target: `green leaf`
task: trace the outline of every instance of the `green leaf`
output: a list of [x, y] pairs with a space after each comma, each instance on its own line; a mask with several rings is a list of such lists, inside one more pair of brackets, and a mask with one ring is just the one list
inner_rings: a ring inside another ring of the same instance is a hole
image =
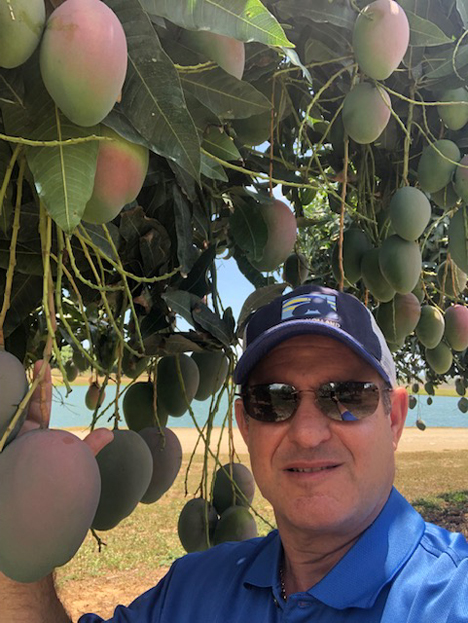
[[211, 154], [225, 161], [239, 161], [242, 159], [240, 154], [232, 139], [224, 132], [223, 128], [215, 127], [210, 127], [205, 133], [202, 147]]
[[207, 71], [185, 73], [181, 69], [180, 76], [184, 89], [195, 97], [221, 119], [231, 119], [246, 118], [267, 111], [271, 109], [271, 103], [264, 95], [247, 82], [241, 81], [216, 66]]
[[201, 300], [198, 297], [192, 293], [180, 290], [173, 291], [169, 291], [161, 296], [171, 310], [186, 320], [191, 326], [196, 327], [192, 316], [192, 307]]
[[212, 311], [203, 303], [199, 301], [193, 308], [192, 315], [196, 323], [225, 346], [230, 347], [234, 339], [233, 333], [230, 329], [229, 324]]
[[281, 0], [275, 5], [282, 19], [289, 19], [293, 18], [297, 20], [299, 16], [320, 23], [330, 23], [343, 28], [352, 29], [357, 16], [357, 13], [352, 10], [347, 0]]
[[268, 233], [267, 226], [259, 208], [253, 202], [249, 203], [237, 199], [234, 212], [231, 216], [229, 220], [230, 229], [233, 237], [238, 247], [244, 251], [251, 260], [259, 260], [262, 258], [265, 245], [267, 241]]
[[453, 42], [452, 40], [434, 23], [421, 17], [410, 11], [405, 11], [410, 25], [410, 45], [417, 47], [420, 46], [426, 47], [442, 45]]
[[173, 187], [174, 203], [174, 213], [177, 238], [177, 254], [181, 269], [182, 274], [187, 274], [189, 273], [197, 258], [196, 252], [193, 246], [192, 215], [191, 216], [190, 206], [181, 192], [178, 186], [174, 183]]
[[[64, 232], [71, 234], [80, 221], [93, 189], [98, 147], [98, 141], [94, 140], [78, 144], [53, 147], [29, 147], [27, 151], [27, 161], [33, 175], [37, 192], [51, 217]], [[27, 93], [29, 97], [25, 108], [18, 104], [2, 104], [2, 108], [5, 126], [9, 133], [39, 141], [61, 141], [100, 134], [97, 127], [82, 128], [72, 123], [61, 113], [47, 93], [39, 76], [37, 64], [31, 64], [28, 69]]]
[[468, 27], [468, 0], [456, 0], [456, 7], [465, 28], [466, 30]]
[[228, 178], [225, 172], [223, 167], [208, 156], [206, 154], [202, 154], [201, 163], [201, 174], [211, 179], [227, 182]]
[[161, 16], [182, 27], [189, 30], [208, 30], [246, 42], [256, 41], [269, 46], [290, 47], [295, 47], [287, 38], [283, 30], [277, 21], [259, 0], [198, 0], [194, 2], [188, 2], [184, 0], [141, 0], [147, 12]]
[[[30, 315], [40, 303], [42, 297], [43, 277], [15, 273], [13, 283], [10, 301], [10, 307], [7, 313], [4, 328], [4, 335], [7, 337], [28, 318], [30, 319]], [[0, 272], [0, 299], [3, 300], [5, 292], [5, 271]]]
[[134, 127], [149, 143], [154, 152], [172, 160], [178, 164], [198, 180], [200, 171], [200, 158], [198, 134], [192, 119], [187, 109], [177, 72], [172, 62], [163, 49], [149, 17], [144, 11], [140, 0], [107, 0], [107, 4], [114, 10], [122, 24], [127, 38], [129, 63], [122, 95], [121, 108]]
[[447, 50], [437, 51], [433, 54], [425, 56], [428, 70], [425, 71], [424, 79], [425, 83], [429, 83], [433, 86], [446, 77], [447, 79], [455, 78], [454, 73], [454, 65], [459, 74], [468, 64], [468, 45], [463, 45], [458, 48], [455, 56], [455, 46], [451, 46]]
[[278, 283], [259, 288], [247, 297], [241, 309], [238, 320], [238, 336], [243, 332], [245, 323], [252, 313], [261, 307], [269, 303], [282, 294], [287, 286], [285, 283]]
[[201, 298], [207, 294], [210, 290], [210, 286], [208, 281], [207, 274], [208, 270], [212, 267], [216, 254], [216, 246], [212, 245], [202, 253], [195, 263], [187, 278], [182, 280], [178, 285], [179, 289], [190, 292]]

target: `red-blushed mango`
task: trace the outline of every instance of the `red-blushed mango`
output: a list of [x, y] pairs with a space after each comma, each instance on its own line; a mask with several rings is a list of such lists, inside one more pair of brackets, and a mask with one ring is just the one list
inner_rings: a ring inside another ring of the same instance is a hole
[[[345, 278], [349, 283], [353, 284], [361, 278], [361, 265], [363, 256], [371, 248], [371, 243], [365, 232], [358, 228], [353, 227], [345, 231], [343, 235], [343, 269]], [[332, 270], [337, 283], [340, 283], [341, 275], [339, 265], [339, 244], [337, 241], [333, 247], [332, 256]]]
[[382, 274], [388, 283], [400, 294], [406, 294], [412, 291], [418, 283], [421, 274], [422, 262], [421, 253], [417, 243], [405, 240], [397, 235], [392, 235], [383, 242], [379, 255], [379, 263]]
[[252, 265], [261, 271], [272, 271], [285, 261], [293, 249], [297, 235], [297, 225], [295, 216], [288, 206], [282, 201], [276, 200], [270, 204], [261, 206], [261, 213], [267, 226], [267, 241], [263, 250], [263, 257], [259, 260], [251, 261]]
[[434, 349], [426, 349], [425, 352], [426, 360], [429, 366], [438, 374], [444, 374], [448, 372], [452, 366], [453, 358], [451, 350], [444, 342], [440, 342]]
[[114, 12], [102, 0], [67, 0], [53, 11], [47, 22], [40, 48], [40, 70], [45, 85], [50, 95], [65, 116], [78, 125], [88, 127], [100, 123], [112, 109], [122, 90], [127, 68], [127, 44], [123, 27]]
[[254, 518], [246, 508], [242, 506], [231, 506], [222, 514], [216, 526], [213, 539], [214, 545], [230, 541], [243, 541], [257, 536], [257, 526]]
[[180, 514], [178, 522], [178, 533], [181, 544], [188, 553], [207, 550], [211, 545], [214, 532], [218, 521], [218, 517], [214, 508], [203, 498], [194, 498], [186, 503]]
[[129, 429], [138, 432], [147, 427], [155, 427], [159, 426], [163, 427], [167, 424], [168, 414], [163, 408], [159, 408], [159, 400], [155, 406], [154, 399], [154, 387], [151, 381], [134, 383], [127, 388], [124, 395], [122, 406], [125, 420]]
[[111, 129], [105, 126], [101, 126], [101, 134], [114, 140], [100, 142], [99, 146], [93, 192], [86, 206], [82, 219], [86, 222], [98, 224], [106, 223], [114, 219], [120, 212], [125, 205], [135, 200], [141, 189], [147, 173], [149, 160], [149, 152], [146, 147], [128, 141]]
[[284, 264], [283, 271], [283, 280], [288, 283], [293, 287], [296, 287], [303, 284], [309, 273], [309, 269], [306, 257], [301, 253], [293, 253], [289, 255]]
[[419, 321], [416, 327], [415, 332], [422, 345], [430, 349], [433, 349], [439, 344], [444, 334], [445, 326], [444, 316], [439, 309], [431, 305], [425, 305], [421, 307], [421, 313]]
[[13, 580], [20, 582], [34, 582], [49, 574], [53, 569], [68, 562], [80, 547], [92, 522], [99, 500], [101, 484], [97, 463], [89, 447], [77, 437], [65, 431], [44, 429], [39, 429], [24, 434], [4, 449], [0, 456], [0, 570]]
[[459, 197], [454, 188], [452, 181], [449, 184], [440, 190], [434, 193], [431, 193], [431, 199], [437, 206], [442, 208], [445, 210], [452, 208], [459, 201]]
[[46, 15], [44, 0], [4, 0], [0, 5], [0, 67], [11, 69], [23, 64], [33, 53], [39, 43], [45, 23]]
[[101, 493], [98, 506], [91, 526], [97, 530], [108, 530], [113, 528], [125, 518], [131, 514], [144, 495], [151, 481], [153, 470], [153, 459], [147, 444], [139, 434], [130, 430], [113, 430], [114, 438], [112, 442], [107, 445], [96, 455], [96, 459], [101, 477]]
[[465, 288], [468, 280], [468, 276], [452, 261], [445, 261], [440, 265], [437, 273], [437, 277], [441, 292], [442, 292], [447, 296], [453, 298], [457, 297]]
[[167, 428], [163, 428], [162, 431], [157, 427], [148, 427], [139, 431], [140, 436], [144, 439], [151, 452], [153, 460], [153, 468], [151, 480], [146, 491], [140, 501], [146, 504], [150, 504], [155, 502], [163, 496], [165, 492], [169, 490], [178, 474], [181, 466], [182, 458], [182, 448], [179, 439], [173, 431]]
[[205, 400], [216, 393], [223, 385], [227, 375], [229, 366], [229, 360], [223, 351], [206, 351], [196, 353], [194, 352], [191, 356], [197, 365], [200, 375], [198, 388], [194, 398], [201, 401]]
[[101, 406], [105, 398], [105, 391], [101, 391], [101, 386], [97, 382], [93, 382], [89, 387], [85, 396], [85, 404], [87, 408], [94, 411], [97, 406]]
[[464, 155], [455, 171], [454, 182], [454, 188], [459, 197], [466, 203], [468, 200], [468, 155]]
[[380, 304], [377, 310], [376, 317], [378, 323], [386, 340], [390, 343], [397, 344], [401, 346], [404, 340], [417, 326], [421, 312], [421, 307], [419, 302], [414, 294], [410, 293], [404, 295], [396, 294], [394, 299], [387, 303]]
[[[157, 370], [157, 387], [158, 405], [171, 416], [178, 417], [182, 416], [187, 410], [189, 405], [193, 400], [198, 388], [200, 377], [198, 366], [192, 358], [185, 354], [181, 354], [177, 356], [168, 355], [159, 359]], [[180, 369], [183, 385], [181, 385], [178, 372], [177, 359], [179, 360]]]
[[213, 495], [213, 504], [220, 516], [228, 507], [235, 505], [247, 506], [252, 502], [255, 491], [255, 482], [252, 474], [248, 468], [240, 463], [228, 463], [219, 468], [215, 474], [214, 478]]
[[446, 309], [445, 314], [446, 323], [445, 326], [445, 338], [454, 351], [462, 351], [468, 348], [468, 310], [464, 305], [456, 304]]
[[356, 142], [360, 144], [369, 144], [376, 140], [381, 134], [385, 128], [390, 118], [391, 112], [391, 101], [387, 92], [381, 87], [365, 82], [357, 85], [347, 94], [344, 101], [342, 114], [344, 127], [349, 136]]
[[393, 299], [395, 295], [395, 290], [385, 279], [380, 269], [379, 260], [379, 249], [371, 249], [362, 256], [361, 267], [361, 274], [363, 283], [375, 299], [381, 302], [387, 302]]
[[[12, 354], [4, 350], [0, 350], [0, 439], [2, 438], [17, 410], [19, 404], [23, 399], [28, 391], [28, 382], [25, 371], [21, 362]], [[12, 441], [18, 433], [27, 415], [27, 409], [25, 409], [21, 415], [17, 423], [8, 436], [8, 442]]]
[[441, 94], [438, 98], [438, 101], [443, 102], [458, 102], [458, 104], [450, 104], [440, 105], [437, 107], [440, 117], [448, 128], [455, 131], [463, 128], [468, 121], [468, 91], [463, 87], [452, 89], [450, 89]]
[[389, 206], [391, 223], [395, 232], [402, 238], [409, 241], [416, 241], [421, 235], [429, 222], [431, 214], [431, 208], [430, 203], [424, 193], [413, 187], [408, 186], [400, 188], [396, 191], [391, 200]]
[[383, 80], [389, 77], [399, 65], [403, 58], [409, 45], [410, 31], [408, 19], [402, 7], [396, 2], [392, 0], [377, 0], [366, 6], [359, 14], [354, 26], [352, 43], [355, 57], [361, 70], [370, 77], [376, 80]]
[[460, 151], [456, 144], [452, 141], [447, 139], [440, 139], [429, 145], [424, 148], [418, 164], [417, 174], [420, 186], [425, 192], [434, 193], [445, 187], [450, 183], [458, 162], [460, 161], [461, 156]]
[[242, 79], [245, 63], [245, 48], [244, 43], [233, 38], [208, 31], [184, 31], [181, 38], [182, 43], [186, 43], [192, 49], [203, 54], [209, 59], [215, 62], [228, 73], [239, 79]]
[[458, 209], [450, 220], [448, 231], [448, 250], [451, 256], [451, 258], [455, 263], [463, 272], [468, 274], [468, 210], [467, 206], [463, 206]]

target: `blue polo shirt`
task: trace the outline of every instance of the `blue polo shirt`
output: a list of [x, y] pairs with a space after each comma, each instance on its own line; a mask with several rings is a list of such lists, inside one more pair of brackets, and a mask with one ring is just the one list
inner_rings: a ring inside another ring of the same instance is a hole
[[[394, 488], [386, 504], [377, 518], [355, 544], [325, 577], [308, 591], [290, 595], [285, 603], [281, 598], [278, 571], [282, 548], [278, 532], [273, 530], [267, 537], [220, 545], [206, 552], [191, 554], [177, 560], [159, 584], [139, 597], [128, 607], [118, 606], [110, 623], [377, 623], [468, 623], [468, 545], [463, 535], [450, 532], [426, 522]], [[104, 620], [96, 615], [83, 615], [78, 623], [98, 623]]]

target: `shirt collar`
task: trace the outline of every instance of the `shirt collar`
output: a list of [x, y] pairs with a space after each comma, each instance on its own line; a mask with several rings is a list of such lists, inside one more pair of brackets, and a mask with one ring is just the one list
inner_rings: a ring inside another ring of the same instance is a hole
[[[351, 607], [371, 608], [383, 587], [391, 580], [407, 561], [419, 544], [425, 529], [425, 524], [422, 518], [394, 487], [385, 505], [376, 519], [363, 533], [356, 543], [322, 580], [308, 591], [310, 595], [333, 608], [340, 609]], [[261, 549], [253, 561], [245, 576], [245, 583], [260, 587], [277, 587], [279, 580], [278, 568], [282, 550], [281, 542], [276, 529], [266, 537]]]

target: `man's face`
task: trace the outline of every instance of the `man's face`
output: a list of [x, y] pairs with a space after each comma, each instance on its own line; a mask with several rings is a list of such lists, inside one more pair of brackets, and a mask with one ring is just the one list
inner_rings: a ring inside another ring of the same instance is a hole
[[[245, 417], [241, 401], [236, 402], [236, 414], [239, 427], [249, 449], [253, 473], [260, 490], [273, 506], [279, 529], [309, 531], [319, 534], [356, 536], [373, 521], [387, 500], [394, 478], [394, 453], [403, 428], [407, 402], [405, 389], [395, 389], [392, 393], [392, 413], [386, 415], [381, 398], [377, 411], [371, 416], [359, 421], [348, 422], [334, 421], [326, 417], [316, 406], [314, 393], [302, 393], [299, 406], [293, 418], [279, 423], [264, 423]], [[330, 381], [370, 381], [384, 387], [383, 379], [361, 358], [340, 342], [327, 337], [306, 335], [287, 340], [271, 351], [254, 369], [249, 378], [249, 385], [278, 382], [289, 383], [299, 390], [310, 389]]]

